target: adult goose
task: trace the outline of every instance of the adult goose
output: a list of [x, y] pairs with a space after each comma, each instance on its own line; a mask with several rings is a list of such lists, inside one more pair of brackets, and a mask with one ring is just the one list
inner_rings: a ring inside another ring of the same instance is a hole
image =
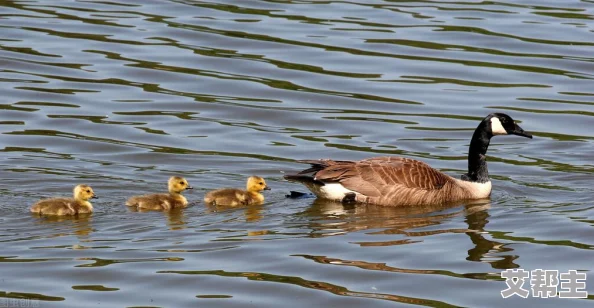
[[502, 113], [493, 113], [484, 118], [477, 127], [471, 139], [468, 156], [468, 173], [462, 175], [459, 180], [430, 167], [426, 163], [412, 159], [399, 157], [376, 157], [358, 161], [338, 161], [326, 159], [318, 160], [305, 160], [299, 162], [311, 164], [311, 167], [293, 175], [286, 175], [284, 179], [302, 183], [319, 198], [345, 202], [355, 202], [389, 206], [413, 206], [442, 203], [464, 200], [489, 198], [492, 188], [487, 169], [486, 154], [491, 138], [496, 135], [506, 135], [511, 134], [531, 138], [532, 136], [517, 125], [510, 116]]

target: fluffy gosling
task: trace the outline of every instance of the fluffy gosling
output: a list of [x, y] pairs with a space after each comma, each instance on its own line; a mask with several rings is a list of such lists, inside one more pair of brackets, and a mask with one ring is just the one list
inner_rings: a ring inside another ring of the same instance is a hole
[[81, 184], [76, 186], [73, 191], [73, 198], [52, 198], [40, 200], [31, 207], [30, 212], [42, 215], [54, 215], [61, 216], [82, 214], [91, 213], [93, 212], [93, 207], [89, 200], [93, 198], [98, 198], [91, 187], [87, 185]]
[[139, 196], [134, 196], [128, 199], [126, 203], [127, 206], [134, 206], [139, 209], [152, 210], [169, 210], [173, 208], [183, 208], [187, 207], [188, 203], [187, 199], [183, 196], [181, 194], [184, 190], [193, 189], [185, 178], [176, 176], [172, 176], [168, 181], [168, 189], [169, 193], [157, 194], [151, 194]]
[[234, 206], [245, 205], [262, 204], [264, 201], [264, 197], [261, 193], [262, 190], [270, 190], [263, 178], [256, 176], [252, 176], [247, 179], [246, 191], [240, 189], [228, 188], [220, 189], [208, 192], [205, 196], [204, 201], [207, 205], [219, 205]]

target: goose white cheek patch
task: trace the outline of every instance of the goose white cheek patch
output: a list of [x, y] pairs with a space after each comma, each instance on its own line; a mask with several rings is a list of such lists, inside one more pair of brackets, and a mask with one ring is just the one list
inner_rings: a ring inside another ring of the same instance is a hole
[[491, 118], [491, 127], [493, 135], [506, 135], [508, 134], [506, 130], [503, 127], [499, 119], [495, 117]]

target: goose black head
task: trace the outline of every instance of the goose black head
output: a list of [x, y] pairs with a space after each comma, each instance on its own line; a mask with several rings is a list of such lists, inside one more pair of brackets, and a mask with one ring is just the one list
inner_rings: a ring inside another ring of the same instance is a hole
[[518, 125], [514, 121], [509, 115], [502, 113], [493, 113], [488, 116], [485, 119], [487, 126], [487, 130], [491, 130], [490, 131], [492, 135], [508, 135], [512, 134], [533, 139], [533, 137], [530, 133], [526, 132]]

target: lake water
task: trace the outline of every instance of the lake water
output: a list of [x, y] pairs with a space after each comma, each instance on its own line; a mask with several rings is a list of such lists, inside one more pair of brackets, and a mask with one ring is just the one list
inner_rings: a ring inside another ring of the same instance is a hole
[[[526, 305], [544, 307], [591, 307], [594, 296], [594, 1], [362, 1], [47, 1], [1, 1], [0, 15], [0, 306], [41, 307], [190, 307], [201, 306], [236, 307], [254, 306], [321, 307], [456, 306], [493, 307]], [[388, 155], [416, 158], [456, 177], [465, 171], [469, 140], [480, 119], [492, 112], [506, 112], [535, 136], [532, 140], [515, 136], [495, 137], [487, 154], [494, 187], [491, 200], [443, 207], [399, 208], [349, 206], [307, 198], [295, 200], [284, 198], [290, 190], [305, 191], [302, 186], [282, 180], [283, 173], [305, 168], [295, 160], [326, 158], [346, 160]], [[508, 287], [499, 274], [506, 269], [577, 271], [587, 274], [587, 299], [502, 298], [500, 292]], [[96, 212], [89, 217], [51, 219], [32, 216], [27, 210], [38, 198], [70, 194], [73, 186], [80, 183], [90, 184], [101, 198], [94, 202]], [[123, 204], [133, 194], [164, 191], [168, 176], [183, 174], [196, 189], [186, 194], [193, 206], [172, 213], [130, 211]], [[271, 188], [264, 205], [239, 209], [206, 208], [201, 200], [207, 190], [222, 187], [243, 187], [247, 175], [263, 175]]]

